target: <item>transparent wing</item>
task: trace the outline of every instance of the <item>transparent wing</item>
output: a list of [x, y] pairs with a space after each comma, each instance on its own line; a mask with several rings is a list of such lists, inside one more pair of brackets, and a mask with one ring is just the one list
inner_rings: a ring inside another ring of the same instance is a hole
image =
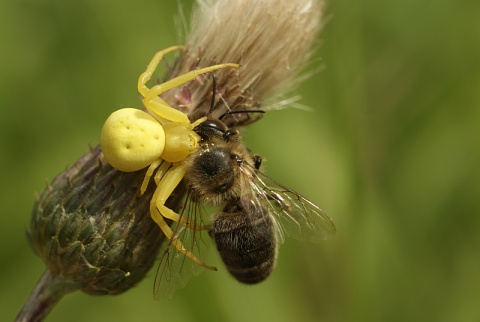
[[330, 218], [324, 210], [294, 191], [287, 188], [256, 169], [247, 163], [240, 168], [251, 177], [250, 184], [253, 202], [259, 207], [264, 207], [268, 212], [277, 222], [280, 238], [283, 243], [284, 238], [283, 233], [284, 232], [291, 237], [301, 241], [316, 242], [330, 238], [335, 234], [336, 230], [335, 226]]
[[[175, 247], [168, 239], [162, 249], [160, 262], [157, 269], [154, 285], [154, 297], [156, 300], [164, 298], [171, 298], [176, 290], [185, 287], [190, 278], [194, 275], [196, 276], [201, 273], [204, 269], [201, 265], [193, 261]], [[182, 242], [186, 249], [190, 250], [197, 258], [201, 259], [208, 249], [209, 242], [209, 238], [206, 230], [195, 230], [173, 222], [172, 229], [175, 233], [175, 236]], [[180, 214], [182, 215], [189, 216], [189, 220], [194, 221], [199, 225], [203, 225], [203, 217], [205, 211], [201, 205], [192, 201], [187, 197], [185, 205]]]

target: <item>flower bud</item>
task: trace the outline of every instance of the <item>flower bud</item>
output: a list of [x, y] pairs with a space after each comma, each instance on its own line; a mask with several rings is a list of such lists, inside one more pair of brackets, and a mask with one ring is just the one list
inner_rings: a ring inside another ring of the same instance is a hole
[[34, 206], [28, 237], [31, 246], [37, 255], [41, 257], [52, 274], [61, 276], [66, 280], [78, 285], [78, 289], [90, 294], [119, 294], [134, 286], [142, 279], [154, 263], [164, 236], [150, 217], [149, 208], [154, 186], [152, 183], [143, 196], [138, 193], [146, 171], [126, 173], [114, 169], [106, 162], [98, 146], [84, 156], [71, 167], [56, 177], [41, 194]]

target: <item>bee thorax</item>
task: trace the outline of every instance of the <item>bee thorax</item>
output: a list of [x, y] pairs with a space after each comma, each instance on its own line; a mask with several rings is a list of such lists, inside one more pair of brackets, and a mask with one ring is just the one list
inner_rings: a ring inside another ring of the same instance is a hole
[[210, 201], [216, 205], [220, 204], [226, 200], [235, 199], [239, 189], [234, 187], [238, 180], [236, 165], [231, 153], [223, 147], [214, 146], [202, 150], [192, 156], [191, 163], [185, 176], [186, 181], [192, 192], [192, 196], [198, 201]]
[[198, 171], [203, 173], [207, 177], [212, 177], [216, 176], [225, 175], [231, 172], [231, 161], [230, 154], [224, 149], [215, 148], [217, 149], [206, 150], [198, 156], [196, 165], [198, 169]]

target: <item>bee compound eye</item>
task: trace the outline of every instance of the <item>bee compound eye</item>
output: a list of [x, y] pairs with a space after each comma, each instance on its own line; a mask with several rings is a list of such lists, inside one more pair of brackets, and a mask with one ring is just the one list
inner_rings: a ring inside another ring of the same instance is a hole
[[140, 110], [132, 108], [125, 108], [113, 112], [107, 119], [104, 124], [101, 132], [100, 143], [103, 153], [108, 163], [117, 169], [126, 172], [137, 171], [148, 166], [154, 161], [159, 158], [163, 151], [165, 146], [165, 133], [162, 125], [150, 115]]
[[220, 132], [223, 133], [225, 132], [226, 128], [224, 124], [217, 120], [207, 119], [207, 120], [200, 124], [199, 127], [204, 130], [215, 130]]

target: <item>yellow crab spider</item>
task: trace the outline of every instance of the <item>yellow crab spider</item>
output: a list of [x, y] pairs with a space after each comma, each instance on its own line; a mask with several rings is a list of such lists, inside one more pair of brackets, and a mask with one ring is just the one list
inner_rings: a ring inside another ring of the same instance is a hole
[[165, 235], [177, 249], [198, 264], [209, 269], [215, 270], [217, 268], [206, 265], [184, 246], [164, 219], [167, 218], [192, 229], [205, 229], [189, 221], [164, 205], [166, 201], [183, 178], [186, 172], [185, 158], [196, 149], [201, 138], [192, 130], [207, 118], [202, 118], [191, 124], [186, 114], [168, 105], [159, 95], [168, 90], [192, 80], [197, 76], [227, 67], [240, 68], [238, 64], [228, 63], [211, 66], [191, 71], [148, 89], [147, 84], [165, 54], [178, 50], [184, 50], [185, 46], [174, 46], [156, 53], [144, 73], [140, 75], [138, 82], [138, 90], [143, 97], [142, 102], [149, 113], [133, 108], [124, 108], [114, 112], [108, 117], [101, 131], [100, 144], [106, 160], [116, 169], [126, 172], [137, 171], [149, 166], [140, 190], [142, 195], [153, 175], [157, 187], [150, 203], [150, 215]]

